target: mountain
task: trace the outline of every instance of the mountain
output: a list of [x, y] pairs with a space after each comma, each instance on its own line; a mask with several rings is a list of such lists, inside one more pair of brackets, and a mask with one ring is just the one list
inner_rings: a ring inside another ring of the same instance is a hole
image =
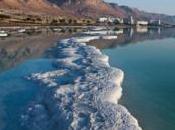
[[64, 10], [65, 10], [72, 14], [76, 16], [87, 17], [95, 18], [98, 17], [106, 15], [119, 16], [123, 17], [124, 15], [119, 12], [121, 11], [116, 11], [115, 9], [111, 8], [110, 4], [106, 3], [101, 0], [47, 0], [51, 3], [55, 4]]
[[91, 18], [95, 19], [102, 16], [112, 16], [124, 18], [129, 18], [127, 17], [132, 16], [136, 19], [146, 20], [155, 19], [160, 19], [164, 22], [169, 23], [175, 23], [175, 17], [162, 14], [149, 13], [147, 12], [141, 11], [137, 9], [128, 7], [129, 6], [119, 6], [118, 4], [114, 3], [109, 3], [105, 2], [102, 0], [0, 0], [0, 9], [11, 10], [19, 10], [19, 11], [36, 13], [51, 15], [68, 16], [78, 17]]
[[56, 6], [48, 1], [46, 0], [0, 0], [0, 9], [13, 10], [17, 10], [29, 13], [38, 13], [52, 15], [60, 15], [64, 12], [57, 6]]

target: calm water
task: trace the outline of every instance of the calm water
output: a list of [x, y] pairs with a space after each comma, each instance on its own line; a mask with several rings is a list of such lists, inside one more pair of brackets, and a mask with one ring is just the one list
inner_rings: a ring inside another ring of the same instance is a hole
[[[127, 107], [132, 114], [137, 118], [141, 126], [146, 130], [175, 130], [175, 102], [174, 98], [175, 90], [175, 49], [175, 30], [171, 29], [162, 30], [158, 29], [152, 29], [145, 32], [135, 33], [134, 30], [129, 29], [124, 31], [124, 34], [120, 34], [117, 40], [101, 40], [93, 41], [91, 44], [99, 48], [110, 57], [110, 64], [115, 67], [121, 68], [125, 73], [125, 77], [123, 85], [123, 96], [120, 102]], [[20, 126], [20, 117], [27, 107], [36, 96], [40, 89], [36, 84], [26, 80], [25, 76], [29, 76], [31, 73], [42, 72], [52, 68], [48, 62], [50, 62], [53, 54], [45, 53], [47, 49], [54, 45], [53, 43], [62, 38], [69, 36], [61, 34], [54, 33], [42, 32], [40, 34], [17, 36], [13, 37], [13, 36], [6, 39], [0, 39], [0, 112], [0, 130], [23, 130]], [[48, 58], [41, 58], [46, 57]]]
[[35, 98], [38, 91], [41, 88], [32, 82], [26, 80], [27, 76], [28, 76], [32, 73], [42, 72], [48, 70], [46, 69], [51, 69], [51, 67], [49, 63], [47, 63], [51, 61], [44, 59], [38, 59], [36, 60], [32, 59], [34, 60], [29, 60], [18, 66], [14, 68], [0, 74], [0, 123], [0, 130], [22, 130], [20, 123], [20, 118], [29, 103]]
[[13, 35], [7, 38], [0, 39], [0, 130], [25, 130], [21, 126], [21, 116], [26, 110], [29, 104], [35, 99], [37, 95], [40, 90], [40, 88], [37, 84], [27, 80], [27, 76], [29, 76], [33, 73], [44, 72], [52, 69], [51, 63], [51, 58], [46, 58], [45, 54], [50, 47], [54, 46], [56, 41], [65, 37], [69, 37], [70, 34], [62, 34], [45, 31], [31, 34], [29, 35], [27, 34]]
[[125, 73], [125, 77], [123, 85], [123, 96], [120, 102], [127, 107], [132, 114], [138, 119], [140, 124], [144, 130], [174, 130], [175, 128], [175, 68], [175, 38], [166, 38], [168, 39], [156, 40], [148, 40], [141, 42], [135, 42], [131, 43], [126, 46], [122, 47], [117, 47], [110, 49], [105, 49], [104, 52], [106, 54], [110, 57], [110, 65], [121, 68]]

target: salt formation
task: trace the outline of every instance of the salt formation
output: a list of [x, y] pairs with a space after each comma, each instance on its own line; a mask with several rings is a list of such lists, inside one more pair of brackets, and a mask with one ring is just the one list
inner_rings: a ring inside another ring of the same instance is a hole
[[39, 95], [37, 100], [29, 106], [28, 110], [22, 117], [24, 126], [29, 128], [31, 130], [141, 130], [136, 119], [132, 116], [124, 106], [118, 104], [118, 100], [120, 99], [122, 92], [121, 84], [124, 76], [123, 72], [119, 69], [111, 67], [108, 62], [108, 56], [102, 54], [97, 48], [87, 45], [83, 43], [93, 39], [97, 39], [99, 37], [87, 38], [89, 39], [78, 38], [66, 39], [59, 42], [57, 46], [54, 50], [55, 55], [53, 65], [53, 67], [56, 69], [43, 73], [32, 74], [31, 79], [38, 83], [40, 83], [43, 88]]

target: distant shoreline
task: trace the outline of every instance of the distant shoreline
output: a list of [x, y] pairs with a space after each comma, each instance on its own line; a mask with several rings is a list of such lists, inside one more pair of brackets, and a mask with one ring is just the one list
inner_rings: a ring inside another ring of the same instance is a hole
[[[58, 28], [69, 28], [67, 27], [71, 28], [75, 28], [90, 27], [105, 27], [109, 28], [114, 27], [121, 29], [130, 28], [137, 28], [136, 26], [124, 25], [107, 25], [109, 26], [101, 25], [43, 25], [33, 24], [17, 25], [4, 25], [0, 24], [0, 29], [5, 28], [21, 28], [32, 27], [30, 28], [35, 27], [51, 27], [55, 28], [53, 27]], [[151, 28], [175, 28], [175, 26], [167, 27], [169, 26], [140, 26], [144, 28], [144, 27]]]

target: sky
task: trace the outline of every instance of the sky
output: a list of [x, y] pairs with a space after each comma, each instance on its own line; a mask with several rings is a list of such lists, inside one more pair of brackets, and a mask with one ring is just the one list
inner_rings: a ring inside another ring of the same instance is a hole
[[111, 2], [118, 3], [120, 5], [127, 5], [131, 7], [135, 7], [141, 10], [157, 13], [162, 13], [171, 15], [175, 15], [175, 0], [104, 0], [107, 2]]

